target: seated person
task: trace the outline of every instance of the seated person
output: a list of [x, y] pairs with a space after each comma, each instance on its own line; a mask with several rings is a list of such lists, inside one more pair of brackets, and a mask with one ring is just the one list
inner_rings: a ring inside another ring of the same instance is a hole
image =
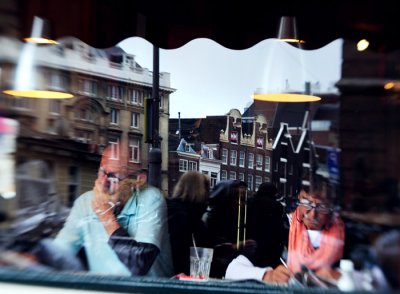
[[270, 268], [255, 268], [246, 257], [240, 256], [233, 261], [229, 266], [226, 273], [226, 279], [235, 279], [252, 278], [274, 283], [287, 283], [290, 277], [295, 273], [300, 272], [303, 266], [314, 271], [325, 278], [338, 278], [335, 271], [330, 270], [332, 266], [342, 258], [344, 245], [344, 225], [338, 214], [333, 211], [331, 197], [327, 182], [321, 176], [314, 176], [311, 186], [311, 190], [308, 186], [302, 186], [298, 198], [298, 206], [295, 210], [291, 218], [289, 234], [288, 259], [288, 270], [281, 265], [274, 269]]
[[202, 220], [202, 216], [206, 210], [209, 196], [209, 180], [207, 176], [200, 172], [196, 171], [188, 171], [181, 176], [174, 188], [172, 196], [167, 199], [168, 215], [168, 220], [174, 270], [175, 274], [185, 273], [189, 276], [190, 268], [190, 247], [194, 246], [193, 240], [195, 240], [196, 246], [203, 247], [209, 247], [211, 246], [207, 230]]
[[161, 277], [170, 277], [172, 273], [172, 267], [167, 218], [167, 209], [165, 201], [158, 189], [146, 185], [147, 175], [144, 171], [136, 172], [136, 180], [132, 175], [126, 157], [124, 161], [121, 155], [119, 159], [112, 158], [111, 148], [107, 147], [103, 154], [94, 189], [83, 194], [75, 200], [73, 207], [63, 227], [54, 240], [54, 244], [76, 254], [83, 247], [86, 256], [90, 272], [105, 274], [124, 275], [143, 275]]

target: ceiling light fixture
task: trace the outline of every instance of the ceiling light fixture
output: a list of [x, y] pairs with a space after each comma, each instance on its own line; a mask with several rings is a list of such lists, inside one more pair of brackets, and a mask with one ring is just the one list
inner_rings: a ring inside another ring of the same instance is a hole
[[300, 39], [299, 38], [297, 30], [296, 18], [293, 16], [282, 16], [280, 20], [278, 29], [277, 38], [278, 40], [290, 43], [305, 43], [305, 41]]
[[[295, 17], [289, 16], [282, 16], [280, 21], [277, 39], [269, 40], [271, 44], [267, 61], [264, 80], [265, 87], [258, 88], [251, 97], [255, 100], [274, 102], [314, 102], [322, 99], [311, 94], [310, 85], [304, 78], [306, 72], [304, 62], [303, 50], [299, 47], [305, 42], [298, 37]], [[289, 46], [284, 43], [289, 43], [293, 46]]]
[[24, 38], [25, 42], [41, 45], [47, 45], [58, 44], [58, 42], [51, 38], [50, 27], [48, 20], [46, 20], [40, 17], [36, 16], [34, 16], [32, 28], [30, 37]]
[[35, 60], [36, 50], [38, 49], [38, 45], [49, 44], [58, 44], [50, 41], [42, 42], [33, 42], [33, 40], [48, 39], [43, 37], [49, 35], [43, 35], [43, 27], [48, 27], [44, 30], [49, 31], [48, 23], [41, 18], [35, 16], [33, 23], [31, 37], [25, 39], [28, 43], [23, 44], [21, 53], [16, 67], [14, 81], [12, 87], [3, 91], [3, 93], [13, 96], [20, 97], [31, 98], [54, 99], [60, 99], [73, 98], [74, 96], [70, 93], [58, 91], [52, 91], [45, 88], [43, 84], [43, 78], [41, 79], [40, 73], [35, 65]]

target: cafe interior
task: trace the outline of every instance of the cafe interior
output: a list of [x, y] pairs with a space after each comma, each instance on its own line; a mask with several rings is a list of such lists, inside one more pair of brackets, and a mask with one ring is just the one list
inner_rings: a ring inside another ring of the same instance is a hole
[[[340, 78], [334, 85], [337, 90], [335, 98], [335, 148], [340, 155], [338, 161], [340, 178], [335, 184], [339, 200], [340, 214], [346, 225], [346, 242], [360, 249], [358, 259], [374, 259], [362, 250], [383, 236], [397, 233], [400, 227], [400, 158], [397, 144], [400, 140], [400, 18], [394, 2], [386, 0], [324, 1], [303, 0], [299, 1], [219, 1], [201, 0], [185, 1], [59, 0], [0, 0], [0, 38], [8, 38], [21, 41], [34, 33], [33, 25], [35, 17], [45, 21], [51, 39], [73, 37], [98, 50], [110, 48], [130, 37], [141, 37], [153, 46], [153, 58], [157, 60], [159, 50], [178, 50], [194, 40], [201, 38], [209, 39], [230, 50], [245, 51], [265, 40], [280, 38], [282, 16], [295, 21], [293, 36], [303, 42], [289, 45], [309, 52], [319, 49], [338, 39], [343, 40], [341, 51]], [[230, 293], [309, 292], [307, 287], [269, 285], [258, 281], [211, 280], [203, 282], [182, 281], [178, 279], [103, 276], [66, 272], [47, 275], [25, 270], [12, 270], [0, 267], [0, 286], [10, 292], [26, 286], [29, 292], [48, 290], [78, 292], [160, 293], [207, 293], [216, 291]], [[17, 118], [2, 101], [10, 94], [3, 92], [5, 85], [1, 85], [0, 102], [0, 139], [11, 133], [16, 143], [10, 143], [8, 152], [6, 139], [0, 141], [4, 147], [0, 146], [2, 159], [1, 176], [14, 180], [14, 155], [20, 160], [35, 159], [34, 145], [36, 133], [20, 130], [25, 137], [19, 140], [14, 123], [7, 120]], [[393, 290], [400, 288], [400, 238], [394, 238], [382, 253], [387, 260], [391, 260], [388, 280], [395, 280]], [[0, 82], [4, 82], [6, 72], [10, 65], [7, 61], [7, 53], [0, 57]], [[154, 61], [152, 70], [155, 75], [163, 65]], [[323, 292], [332, 290], [325, 287], [314, 287], [312, 291]], [[94, 169], [99, 160], [98, 156], [87, 164]], [[44, 182], [53, 178], [47, 170], [42, 176]], [[48, 147], [49, 157], [56, 155], [53, 147]], [[2, 231], [9, 222], [4, 218], [2, 222]], [[161, 165], [153, 165], [148, 169], [159, 169]], [[0, 241], [5, 242], [9, 236], [3, 235]], [[157, 140], [150, 138], [149, 142], [157, 145]], [[18, 118], [29, 122], [29, 118], [22, 116]], [[3, 193], [3, 199], [14, 197]], [[18, 148], [29, 151], [22, 155]], [[64, 121], [66, 126], [70, 118], [66, 117]]]

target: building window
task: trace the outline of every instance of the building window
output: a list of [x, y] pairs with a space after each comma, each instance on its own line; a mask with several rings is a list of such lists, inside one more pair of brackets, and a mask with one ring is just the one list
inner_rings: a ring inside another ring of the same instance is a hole
[[238, 177], [239, 180], [244, 182], [244, 173], [239, 173], [239, 179]]
[[256, 176], [255, 183], [255, 190], [257, 191], [262, 182], [262, 177], [260, 176]]
[[265, 172], [270, 172], [270, 168], [271, 164], [270, 160], [270, 156], [265, 156]]
[[110, 139], [109, 142], [110, 148], [111, 150], [110, 159], [113, 159], [118, 160], [119, 158], [119, 140], [117, 139]]
[[123, 88], [119, 86], [113, 85], [108, 85], [108, 89], [107, 96], [109, 99], [115, 100], [122, 101], [123, 93]]
[[237, 151], [235, 150], [231, 150], [230, 165], [235, 166], [237, 165]]
[[162, 110], [164, 109], [164, 96], [160, 94], [159, 99], [159, 109]]
[[288, 173], [289, 175], [293, 175], [293, 164], [290, 164]]
[[215, 172], [211, 172], [210, 181], [210, 188], [213, 188], [216, 184], [218, 178], [218, 174]]
[[76, 141], [88, 144], [92, 141], [93, 133], [90, 131], [78, 129], [76, 130], [75, 131], [75, 139]]
[[214, 149], [210, 148], [207, 150], [208, 158], [210, 159], [214, 159], [214, 155], [213, 150]]
[[222, 170], [221, 173], [221, 181], [227, 180], [227, 171], [226, 170]]
[[188, 169], [188, 160], [180, 159], [179, 160], [179, 171], [184, 172], [186, 172]]
[[265, 184], [266, 183], [272, 182], [271, 181], [269, 177], [265, 177], [264, 180]]
[[245, 165], [245, 153], [244, 151], [240, 151], [239, 156], [239, 165], [240, 167], [244, 167]]
[[253, 191], [253, 175], [249, 174], [248, 177], [248, 183], [247, 181], [248, 186], [248, 190]]
[[58, 90], [65, 91], [67, 87], [67, 77], [59, 73], [54, 73], [50, 75], [50, 88], [53, 90]]
[[111, 119], [111, 124], [115, 124], [118, 125], [119, 123], [119, 110], [117, 109], [112, 108], [110, 113]]
[[83, 108], [79, 108], [77, 109], [76, 109], [74, 113], [75, 113], [75, 118], [79, 120], [88, 121], [93, 121], [92, 113], [89, 109]]
[[145, 96], [143, 91], [133, 89], [129, 89], [128, 92], [128, 103], [135, 105], [139, 105], [141, 106], [143, 105], [143, 101], [144, 97]]
[[236, 172], [232, 171], [230, 171], [229, 176], [231, 180], [236, 180]]
[[190, 152], [191, 154], [193, 149], [192, 146], [194, 144], [189, 143], [186, 143], [185, 146], [185, 152]]
[[14, 99], [15, 98], [11, 99], [11, 107], [18, 110], [29, 110], [32, 108], [31, 105], [31, 99], [29, 98], [22, 98]]
[[193, 161], [189, 161], [189, 163], [188, 170], [193, 171], [197, 171], [197, 162]]
[[254, 155], [253, 153], [249, 153], [248, 160], [248, 167], [249, 169], [253, 169], [254, 167]]
[[228, 150], [226, 149], [222, 149], [222, 164], [225, 164], [225, 166], [228, 162]]
[[50, 104], [49, 107], [50, 113], [55, 114], [60, 114], [61, 112], [61, 101], [59, 100], [50, 100]]
[[256, 157], [256, 169], [258, 170], [262, 170], [262, 166], [263, 156], [259, 154], [257, 154]]
[[129, 147], [128, 145], [129, 153], [129, 161], [132, 162], [136, 163], [140, 163], [140, 141], [138, 138], [134, 138], [129, 140]]
[[82, 79], [84, 80], [79, 80], [79, 88], [82, 93], [87, 95], [91, 95], [92, 96], [97, 94], [97, 82], [93, 80]]
[[132, 112], [131, 115], [131, 128], [139, 128], [139, 123], [140, 115], [138, 113]]

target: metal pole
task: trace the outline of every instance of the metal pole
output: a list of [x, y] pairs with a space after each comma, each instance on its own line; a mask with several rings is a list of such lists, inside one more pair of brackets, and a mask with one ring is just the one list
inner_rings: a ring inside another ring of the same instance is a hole
[[150, 105], [148, 105], [147, 113], [151, 115], [147, 119], [148, 126], [147, 143], [151, 144], [149, 152], [149, 181], [148, 179], [149, 184], [157, 188], [161, 188], [161, 165], [162, 159], [160, 147], [159, 128], [159, 48], [153, 45], [153, 80], [152, 97]]

